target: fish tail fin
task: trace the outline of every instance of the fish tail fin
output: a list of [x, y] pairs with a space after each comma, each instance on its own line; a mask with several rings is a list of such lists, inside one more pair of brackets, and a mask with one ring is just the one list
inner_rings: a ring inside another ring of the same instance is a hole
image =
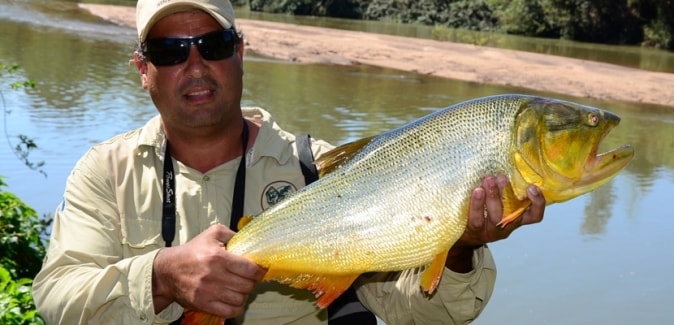
[[511, 186], [507, 186], [504, 190], [503, 197], [503, 216], [501, 221], [496, 225], [503, 228], [521, 216], [527, 208], [531, 205], [531, 201], [527, 199], [522, 200], [518, 199], [513, 190]]
[[190, 310], [186, 310], [182, 319], [180, 323], [182, 325], [222, 325], [226, 319], [214, 315], [202, 312], [194, 311]]
[[326, 308], [347, 289], [355, 280], [360, 274], [346, 274], [342, 275], [328, 274], [302, 274], [292, 271], [270, 268], [265, 276], [264, 280], [270, 280], [280, 282], [296, 288], [309, 290], [313, 292], [317, 299], [316, 305], [320, 308]]
[[448, 252], [448, 250], [446, 250], [436, 256], [427, 268], [423, 272], [421, 275], [420, 282], [422, 289], [426, 292], [430, 294], [434, 292], [438, 285], [441, 277], [444, 270]]

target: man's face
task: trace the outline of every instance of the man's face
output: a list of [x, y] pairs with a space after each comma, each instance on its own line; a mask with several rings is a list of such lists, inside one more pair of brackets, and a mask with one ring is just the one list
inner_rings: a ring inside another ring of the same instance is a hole
[[[186, 62], [165, 66], [156, 66], [151, 62], [137, 63], [144, 88], [148, 90], [155, 105], [161, 114], [165, 127], [181, 129], [200, 128], [221, 128], [237, 116], [236, 123], [240, 123], [240, 103], [242, 91], [243, 61], [243, 44], [239, 43], [232, 57], [221, 60], [205, 60], [193, 44]], [[147, 39], [196, 36], [224, 29], [208, 13], [196, 11], [174, 13], [162, 18], [150, 30]]]

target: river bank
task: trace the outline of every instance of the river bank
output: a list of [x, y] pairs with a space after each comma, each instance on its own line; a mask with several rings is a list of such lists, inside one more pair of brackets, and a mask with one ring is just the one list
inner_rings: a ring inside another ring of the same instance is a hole
[[[472, 82], [509, 86], [562, 94], [584, 98], [653, 104], [674, 107], [674, 74], [655, 72], [584, 60], [473, 45], [316, 27], [243, 19], [237, 19], [238, 29], [244, 33], [246, 50], [262, 55], [298, 63], [353, 64], [371, 65]], [[122, 6], [90, 4], [78, 4], [92, 14], [119, 25], [135, 28], [135, 8]]]

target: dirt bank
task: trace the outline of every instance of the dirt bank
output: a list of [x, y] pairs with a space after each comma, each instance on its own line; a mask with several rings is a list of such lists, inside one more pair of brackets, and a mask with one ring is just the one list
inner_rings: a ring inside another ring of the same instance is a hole
[[[674, 74], [653, 72], [590, 61], [547, 55], [448, 42], [331, 29], [243, 19], [239, 19], [236, 23], [245, 36], [247, 50], [279, 59], [302, 63], [366, 64], [473, 82], [510, 86], [596, 99], [655, 104], [674, 107]], [[131, 7], [89, 4], [79, 5], [93, 14], [117, 24], [135, 28], [135, 9]]]

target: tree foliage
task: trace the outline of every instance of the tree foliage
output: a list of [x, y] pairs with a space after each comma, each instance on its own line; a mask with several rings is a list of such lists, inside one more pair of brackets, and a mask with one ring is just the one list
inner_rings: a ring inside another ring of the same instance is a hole
[[0, 323], [8, 325], [40, 325], [45, 324], [41, 317], [37, 313], [31, 294], [32, 280], [25, 278], [16, 281], [4, 267], [0, 266]]
[[1, 188], [7, 185], [0, 178], [0, 264], [9, 271], [13, 278], [33, 278], [39, 270], [46, 251], [43, 238], [51, 221], [39, 218], [35, 210], [27, 205], [13, 193], [8, 192]]
[[36, 324], [45, 324], [38, 314], [31, 295], [32, 280], [39, 270], [46, 252], [45, 238], [47, 234], [47, 228], [51, 222], [51, 218], [39, 219], [37, 213], [15, 195], [2, 189], [6, 185], [0, 177], [0, 324], [19, 324], [23, 325]]
[[674, 0], [475, 0], [327, 0], [248, 0], [250, 10], [301, 15], [314, 15], [374, 20], [383, 20], [486, 31], [494, 31], [529, 36], [557, 38], [600, 43], [619, 44], [641, 44], [645, 46], [674, 50]]

